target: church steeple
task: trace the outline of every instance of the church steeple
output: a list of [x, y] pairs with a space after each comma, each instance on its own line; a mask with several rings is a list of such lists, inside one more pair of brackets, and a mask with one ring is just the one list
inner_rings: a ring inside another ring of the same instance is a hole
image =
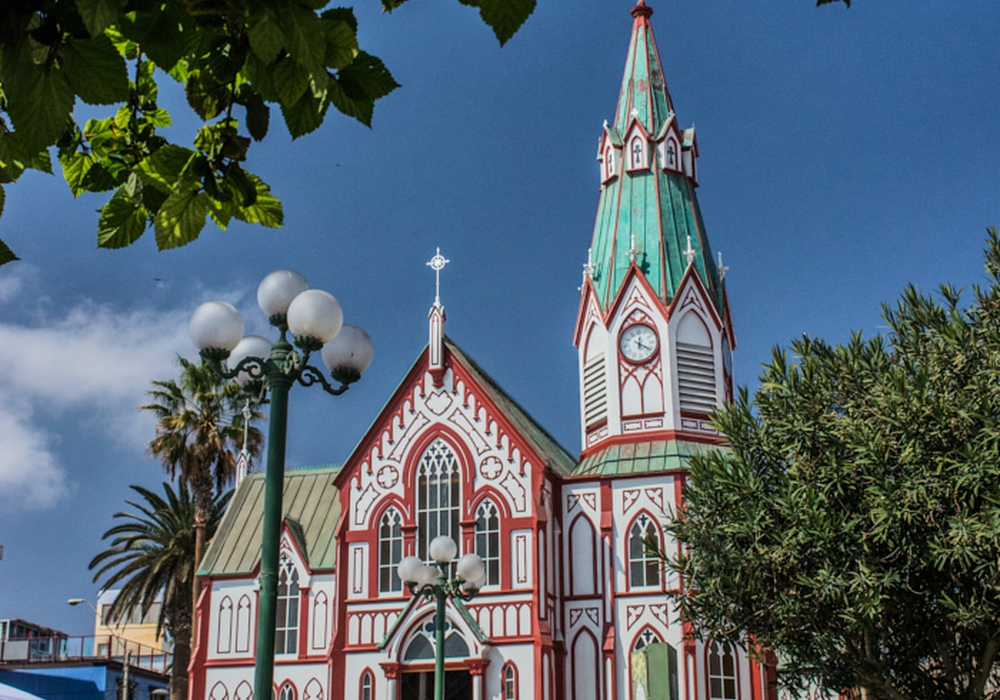
[[611, 446], [716, 442], [721, 440], [708, 419], [712, 410], [732, 396], [730, 351], [735, 344], [723, 279], [711, 250], [696, 195], [698, 147], [694, 127], [679, 128], [650, 22], [653, 10], [641, 0], [631, 9], [632, 31], [613, 125], [605, 122], [598, 151], [601, 191], [591, 247], [588, 253], [575, 339], [580, 358], [582, 433], [585, 457], [603, 462]]
[[689, 235], [696, 254], [693, 266], [721, 314], [724, 301], [721, 281], [714, 262], [695, 193], [697, 185], [696, 161], [698, 150], [694, 127], [679, 129], [650, 22], [653, 10], [642, 0], [631, 11], [634, 21], [614, 124], [604, 126], [598, 154], [603, 185], [592, 242], [593, 271], [591, 276], [601, 308], [606, 310], [620, 292], [632, 260], [664, 303], [670, 304], [689, 265], [685, 253]]

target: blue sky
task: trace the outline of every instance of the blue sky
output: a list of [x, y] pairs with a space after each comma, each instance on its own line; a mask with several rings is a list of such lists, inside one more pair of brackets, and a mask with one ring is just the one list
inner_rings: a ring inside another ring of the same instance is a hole
[[[403, 87], [377, 105], [372, 131], [333, 113], [319, 132], [292, 142], [275, 118], [267, 142], [252, 147], [249, 168], [265, 178], [285, 204], [286, 226], [278, 231], [236, 226], [206, 232], [185, 249], [158, 254], [152, 236], [121, 252], [95, 249], [98, 196], [73, 200], [60, 176], [31, 175], [9, 188], [0, 234], [24, 260], [0, 269], [0, 618], [21, 617], [79, 635], [93, 630], [90, 610], [66, 607], [68, 597], [97, 598], [87, 565], [133, 484], [157, 486], [163, 469], [144, 454], [154, 423], [137, 412], [152, 379], [174, 377], [173, 356], [195, 356], [187, 336], [187, 317], [200, 302], [220, 296], [238, 304], [250, 329], [266, 331], [253, 297], [258, 282], [269, 270], [288, 266], [340, 299], [348, 322], [366, 327], [376, 343], [375, 361], [361, 382], [339, 399], [299, 387], [292, 392], [288, 465], [342, 462], [425, 344], [435, 276], [426, 265], [438, 245], [449, 260], [441, 281], [449, 334], [572, 452], [579, 451], [576, 359], [571, 336], [598, 197], [597, 143], [602, 122], [613, 117], [631, 27], [630, 0], [543, 0], [524, 28], [502, 49], [472, 10], [450, 1], [414, 0], [388, 16], [367, 0], [357, 7], [362, 47], [383, 59]], [[852, 330], [879, 331], [881, 302], [895, 300], [907, 282], [931, 292], [943, 281], [966, 287], [984, 281], [981, 253], [986, 226], [1000, 224], [1000, 47], [994, 37], [1000, 14], [994, 0], [855, 0], [854, 5], [815, 8], [810, 0], [715, 1], [650, 0], [661, 60], [681, 126], [696, 123], [701, 151], [699, 199], [713, 248], [723, 253], [738, 345], [734, 360], [738, 382], [752, 386], [772, 347], [803, 333], [843, 342]], [[178, 90], [163, 97], [175, 110], [174, 139], [186, 143], [192, 126]]]

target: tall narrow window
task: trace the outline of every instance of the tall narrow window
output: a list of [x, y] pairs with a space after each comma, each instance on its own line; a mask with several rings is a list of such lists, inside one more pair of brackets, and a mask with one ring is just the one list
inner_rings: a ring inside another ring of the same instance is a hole
[[366, 670], [362, 676], [361, 687], [360, 700], [373, 700], [373, 678], [371, 672]]
[[517, 673], [513, 664], [509, 663], [504, 666], [502, 674], [503, 696], [503, 700], [517, 700]]
[[[299, 575], [286, 551], [282, 552], [280, 560], [277, 593], [275, 641], [275, 654], [297, 654], [297, 649], [299, 618]], [[278, 700], [287, 700], [281, 696]]]
[[402, 585], [397, 572], [397, 567], [402, 558], [403, 540], [401, 528], [402, 522], [401, 514], [394, 508], [389, 508], [382, 517], [379, 527], [379, 592], [402, 592]]
[[428, 548], [431, 541], [439, 535], [448, 535], [462, 547], [458, 537], [460, 512], [460, 484], [459, 466], [456, 454], [444, 440], [438, 438], [432, 442], [420, 458], [417, 475], [417, 494], [418, 556], [425, 561], [429, 560]]
[[500, 580], [500, 535], [499, 514], [496, 506], [491, 500], [485, 499], [476, 510], [476, 529], [475, 552], [482, 558], [485, 568], [485, 585], [498, 585]]
[[707, 328], [694, 312], [687, 312], [678, 326], [676, 349], [679, 406], [682, 413], [709, 414], [716, 406], [716, 394], [715, 361], [711, 338]]
[[278, 694], [278, 700], [295, 700], [295, 692], [293, 687], [290, 683], [286, 682], [282, 686]]
[[646, 513], [642, 513], [635, 520], [630, 530], [628, 546], [629, 550], [629, 587], [659, 586], [660, 582], [660, 568], [661, 562], [659, 558], [647, 550], [645, 540], [651, 540], [659, 545], [659, 533], [656, 524]]
[[736, 691], [736, 682], [735, 661], [732, 649], [728, 644], [721, 645], [712, 641], [709, 648], [709, 667], [710, 697], [714, 700], [735, 700], [737, 696]]

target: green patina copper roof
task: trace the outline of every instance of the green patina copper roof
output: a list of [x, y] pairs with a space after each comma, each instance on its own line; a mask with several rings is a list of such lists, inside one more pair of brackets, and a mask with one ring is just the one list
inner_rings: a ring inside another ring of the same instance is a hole
[[[712, 293], [721, 314], [723, 306], [722, 284], [712, 255], [692, 181], [682, 173], [663, 171], [656, 162], [652, 168], [631, 172], [626, 170], [602, 187], [591, 249], [591, 260], [594, 266], [592, 277], [602, 308], [606, 310], [620, 291], [630, 266], [629, 251], [634, 247], [637, 252], [636, 263], [661, 300], [671, 303], [688, 265], [686, 252], [689, 236], [695, 255], [694, 265], [703, 284]], [[631, 12], [635, 18], [614, 126], [607, 129], [619, 138], [626, 136], [635, 118], [653, 139], [663, 139], [673, 114], [672, 107], [649, 20], [652, 10], [641, 1]], [[690, 147], [694, 141], [694, 129], [686, 129], [680, 134], [684, 145]]]
[[538, 423], [513, 399], [475, 361], [450, 340], [446, 337], [445, 344], [452, 357], [462, 365], [476, 380], [479, 385], [518, 432], [555, 473], [563, 476], [571, 474], [576, 466], [576, 460]]
[[667, 471], [687, 468], [687, 463], [690, 457], [705, 451], [719, 448], [718, 446], [675, 440], [657, 440], [653, 441], [612, 445], [585, 458], [574, 472], [574, 476], [615, 476]]
[[[290, 470], [285, 473], [283, 503], [284, 518], [296, 543], [304, 552], [308, 565], [312, 571], [334, 570], [336, 561], [336, 544], [334, 533], [341, 509], [338, 491], [333, 484], [334, 478], [340, 470], [338, 466]], [[231, 575], [252, 573], [259, 558], [264, 496], [264, 473], [247, 476], [237, 490], [203, 559], [199, 575]]]

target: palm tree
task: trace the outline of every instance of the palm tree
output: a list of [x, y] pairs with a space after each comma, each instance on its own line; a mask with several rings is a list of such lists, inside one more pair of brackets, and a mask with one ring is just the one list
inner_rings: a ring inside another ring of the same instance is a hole
[[[221, 379], [209, 366], [178, 358], [182, 369], [179, 380], [155, 381], [149, 395], [153, 402], [139, 408], [157, 415], [157, 436], [147, 445], [151, 455], [160, 458], [167, 473], [190, 487], [195, 507], [195, 526], [194, 560], [196, 572], [207, 548], [206, 526], [214, 496], [230, 486], [235, 478], [237, 453], [243, 444], [245, 419], [242, 410], [250, 394], [238, 384]], [[263, 442], [263, 435], [251, 424], [246, 432], [246, 446], [251, 456], [258, 454]], [[196, 603], [198, 596], [198, 580], [192, 579], [192, 604]], [[259, 411], [250, 411], [250, 422], [263, 418]]]
[[[122, 511], [113, 516], [125, 520], [108, 530], [101, 539], [113, 538], [110, 547], [93, 558], [89, 565], [91, 571], [100, 566], [93, 578], [95, 583], [108, 574], [102, 588], [107, 589], [120, 585], [121, 589], [109, 611], [109, 620], [128, 619], [137, 609], [144, 618], [159, 595], [163, 597], [158, 621], [157, 634], [165, 631], [174, 641], [170, 686], [170, 700], [185, 700], [187, 689], [187, 670], [191, 652], [193, 592], [192, 583], [195, 577], [195, 505], [190, 490], [182, 481], [175, 491], [168, 483], [164, 483], [165, 498], [140, 486], [130, 486], [145, 502], [126, 500], [128, 504], [138, 510], [138, 514]], [[205, 526], [206, 535], [212, 537], [233, 492], [228, 492], [212, 500]]]

